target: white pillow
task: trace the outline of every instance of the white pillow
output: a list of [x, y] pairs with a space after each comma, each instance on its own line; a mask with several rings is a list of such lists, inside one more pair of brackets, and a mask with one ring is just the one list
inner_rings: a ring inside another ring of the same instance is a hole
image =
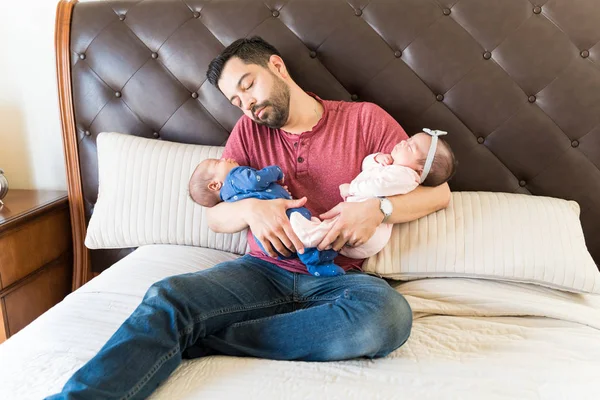
[[448, 208], [409, 223], [395, 225], [389, 242], [381, 252], [365, 261], [363, 271], [391, 279], [406, 280], [441, 277], [467, 277], [532, 283], [562, 290], [580, 293], [600, 293], [600, 273], [586, 247], [579, 217], [579, 207], [576, 202], [546, 197], [516, 194], [480, 192], [454, 192]]
[[198, 163], [207, 158], [220, 158], [224, 147], [182, 144], [115, 133], [100, 133], [97, 138], [99, 182], [98, 197], [87, 231], [85, 245], [91, 249], [121, 248], [134, 247], [151, 244], [169, 244], [197, 246], [244, 254], [246, 249], [246, 231], [234, 234], [216, 234], [208, 228], [205, 209], [191, 200], [188, 189], [189, 179]]

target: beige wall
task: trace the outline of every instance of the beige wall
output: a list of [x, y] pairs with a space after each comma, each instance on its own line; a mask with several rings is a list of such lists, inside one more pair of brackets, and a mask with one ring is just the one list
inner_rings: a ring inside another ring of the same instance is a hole
[[0, 0], [0, 15], [2, 19], [0, 26], [0, 168], [4, 170], [11, 188], [66, 189], [66, 181], [58, 105], [54, 51], [54, 29], [56, 0], [28, 0], [23, 3], [16, 1]]

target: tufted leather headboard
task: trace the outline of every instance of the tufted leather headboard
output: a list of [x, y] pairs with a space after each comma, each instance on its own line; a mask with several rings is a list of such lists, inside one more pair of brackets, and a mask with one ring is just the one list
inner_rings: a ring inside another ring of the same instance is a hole
[[180, 0], [110, 1], [88, 2], [61, 1], [58, 7], [56, 36], [58, 77], [76, 255], [75, 288], [131, 251], [87, 251], [82, 244], [98, 191], [95, 136], [102, 131], [115, 131], [162, 140], [202, 144], [223, 144], [240, 114], [204, 77], [209, 61], [236, 38], [258, 34], [278, 48], [298, 85], [326, 99], [375, 102], [388, 111], [411, 134], [425, 126], [445, 130], [460, 164], [451, 189], [528, 193], [576, 200], [580, 203], [587, 244], [596, 262], [600, 262], [600, 25], [599, 0]]

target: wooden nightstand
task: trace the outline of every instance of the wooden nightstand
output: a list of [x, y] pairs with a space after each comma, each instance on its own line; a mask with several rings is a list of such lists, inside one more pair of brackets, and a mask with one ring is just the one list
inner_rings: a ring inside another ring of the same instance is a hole
[[71, 291], [72, 271], [72, 238], [67, 194], [65, 191], [17, 190], [11, 189], [4, 200], [4, 205], [0, 210], [0, 343], [24, 327], [44, 312], [60, 301]]

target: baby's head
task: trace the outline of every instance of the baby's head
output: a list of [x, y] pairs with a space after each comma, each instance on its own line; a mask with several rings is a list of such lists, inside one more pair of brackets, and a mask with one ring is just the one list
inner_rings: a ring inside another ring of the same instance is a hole
[[193, 201], [205, 207], [212, 207], [221, 202], [220, 193], [224, 181], [226, 177], [231, 170], [239, 165], [235, 161], [227, 159], [206, 159], [197, 166], [192, 175], [189, 182], [189, 194]]
[[[392, 151], [391, 155], [394, 160], [394, 164], [408, 167], [416, 171], [421, 175], [423, 171], [432, 140], [432, 136], [424, 132], [420, 132], [405, 140], [397, 144]], [[450, 180], [456, 171], [457, 162], [451, 149], [448, 143], [442, 139], [438, 137], [437, 147], [431, 167], [422, 185], [427, 186], [437, 186]]]

